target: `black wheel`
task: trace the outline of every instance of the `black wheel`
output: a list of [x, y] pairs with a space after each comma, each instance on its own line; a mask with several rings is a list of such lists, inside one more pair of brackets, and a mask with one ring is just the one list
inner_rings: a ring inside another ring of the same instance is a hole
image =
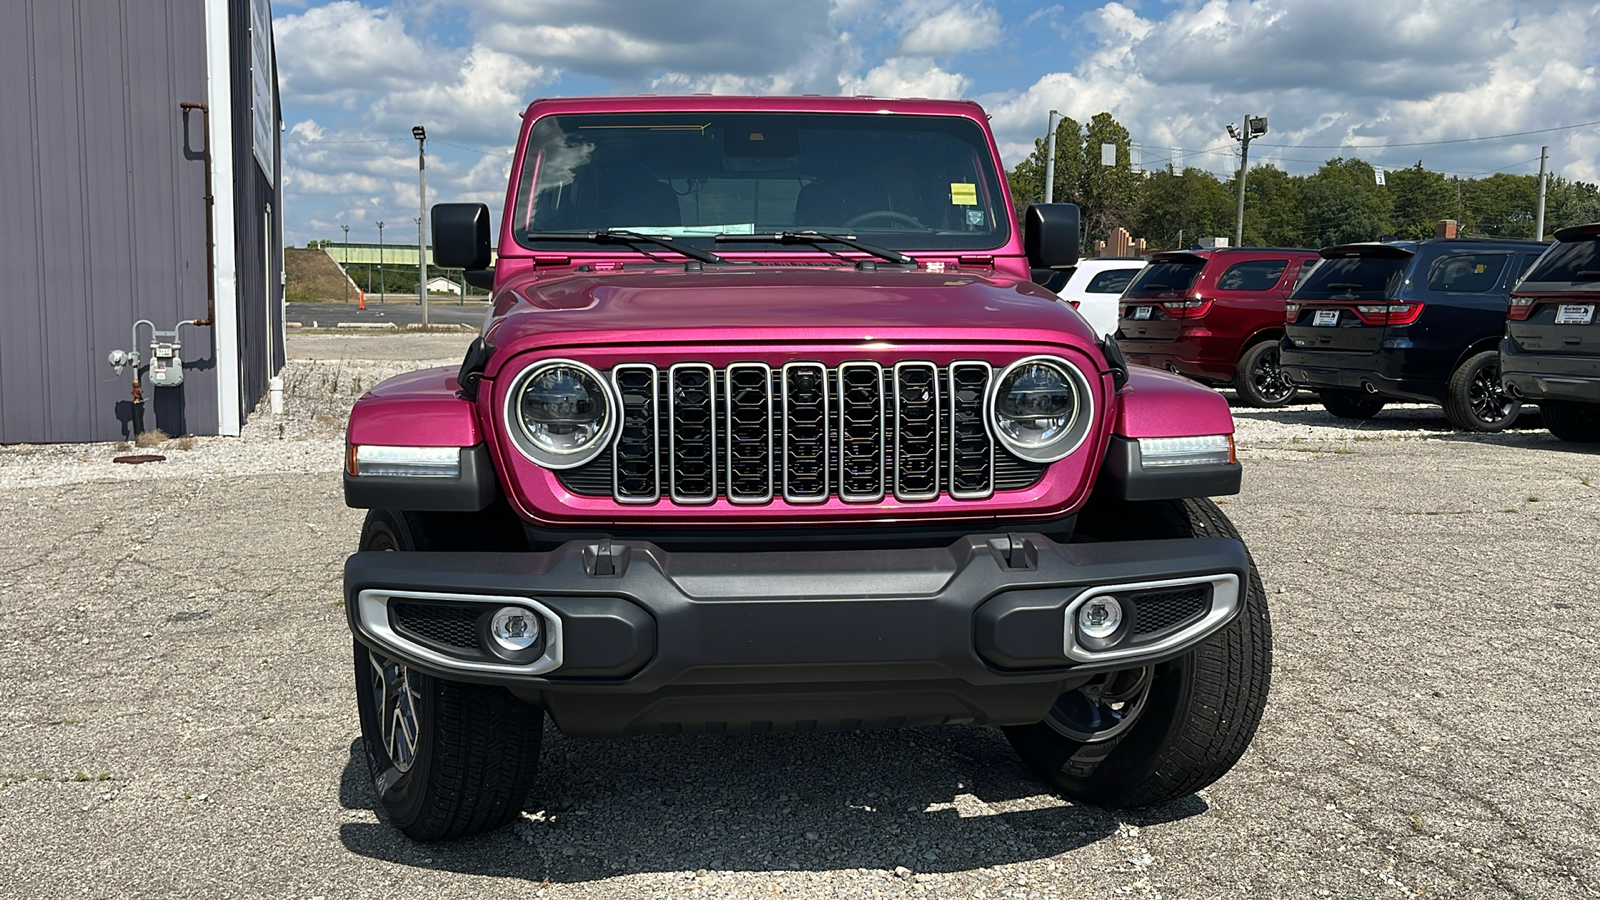
[[[354, 669], [358, 711], [369, 767], [379, 805], [392, 825], [419, 842], [454, 839], [502, 827], [516, 818], [533, 783], [543, 731], [543, 712], [522, 702], [501, 688], [454, 682], [429, 676], [357, 643], [354, 647]], [[426, 536], [427, 517], [377, 509], [369, 513], [362, 533], [361, 550], [419, 551], [432, 549]]]
[[1386, 401], [1380, 397], [1350, 391], [1336, 390], [1323, 390], [1318, 392], [1322, 404], [1329, 413], [1337, 418], [1363, 420], [1370, 419], [1384, 408]]
[[1448, 383], [1444, 406], [1447, 418], [1457, 429], [1476, 432], [1498, 432], [1512, 424], [1520, 414], [1521, 401], [1512, 397], [1503, 387], [1500, 375], [1498, 351], [1479, 352], [1466, 360], [1452, 375]]
[[1563, 441], [1586, 443], [1600, 443], [1600, 404], [1594, 404], [1565, 401], [1540, 401], [1539, 406], [1545, 424], [1551, 434]]
[[[1177, 799], [1209, 785], [1232, 768], [1243, 754], [1258, 727], [1267, 698], [1271, 671], [1271, 627], [1264, 590], [1252, 563], [1238, 616], [1185, 655], [1171, 661], [1103, 675], [1060, 697], [1043, 723], [1005, 728], [1006, 735], [1023, 760], [1050, 786], [1071, 800], [1109, 807], [1138, 807]], [[1239, 535], [1214, 502], [1201, 500], [1103, 504], [1080, 515], [1080, 529], [1094, 538], [1117, 540]]]
[[1298, 388], [1287, 380], [1279, 365], [1280, 355], [1278, 342], [1269, 340], [1258, 343], [1247, 349], [1237, 364], [1232, 384], [1242, 401], [1249, 406], [1263, 408], [1281, 407], [1289, 403], [1298, 392]]

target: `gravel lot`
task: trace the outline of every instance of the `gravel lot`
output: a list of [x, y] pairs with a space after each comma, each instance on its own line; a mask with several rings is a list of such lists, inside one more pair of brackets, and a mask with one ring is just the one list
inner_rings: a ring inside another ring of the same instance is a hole
[[656, 737], [591, 742], [548, 733], [541, 775], [522, 823], [454, 845], [413, 845], [376, 820], [357, 742], [339, 574], [362, 517], [343, 506], [338, 472], [344, 411], [376, 379], [424, 363], [454, 364], [471, 335], [307, 336], [292, 336], [286, 415], [255, 415], [244, 438], [165, 443], [165, 463], [115, 465], [116, 445], [0, 447], [0, 505], [12, 530], [0, 557], [0, 679], [10, 700], [0, 714], [0, 895], [39, 897], [1182, 897], [1600, 897], [1600, 740], [1596, 740], [1600, 454], [1555, 442], [1531, 413], [1507, 435], [1452, 434], [1437, 408], [1395, 407], [1359, 428], [1338, 427], [1316, 404], [1238, 414], [1246, 491], [1223, 506], [1248, 539], [1267, 584], [1277, 631], [1274, 694], [1255, 744], [1232, 775], [1188, 800], [1127, 816], [1071, 805], [1043, 792], [996, 731], [966, 727], [831, 735]]

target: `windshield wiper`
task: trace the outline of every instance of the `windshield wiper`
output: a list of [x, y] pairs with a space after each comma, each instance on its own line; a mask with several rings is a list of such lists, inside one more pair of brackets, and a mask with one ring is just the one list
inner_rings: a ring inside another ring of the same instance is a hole
[[602, 229], [597, 231], [579, 232], [531, 232], [524, 235], [524, 239], [536, 241], [569, 241], [599, 243], [617, 243], [626, 244], [647, 243], [654, 244], [700, 262], [714, 264], [728, 264], [727, 260], [715, 254], [689, 245], [676, 243], [671, 237], [620, 229]]
[[897, 251], [876, 245], [858, 241], [854, 235], [843, 235], [808, 230], [804, 231], [787, 231], [759, 234], [719, 234], [713, 239], [719, 243], [754, 243], [809, 244], [836, 243], [861, 251], [893, 263], [916, 265], [915, 259]]

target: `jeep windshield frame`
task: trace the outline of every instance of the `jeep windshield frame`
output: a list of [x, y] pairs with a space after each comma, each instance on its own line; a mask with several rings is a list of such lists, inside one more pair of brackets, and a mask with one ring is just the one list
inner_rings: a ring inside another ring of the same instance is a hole
[[530, 127], [510, 213], [510, 234], [520, 247], [543, 252], [569, 252], [573, 242], [553, 235], [618, 230], [672, 238], [672, 244], [710, 250], [719, 235], [751, 235], [739, 240], [740, 249], [795, 253], [795, 242], [752, 240], [756, 235], [806, 231], [848, 235], [893, 251], [970, 253], [1002, 250], [1012, 239], [1011, 212], [986, 133], [977, 122], [962, 116], [828, 112], [712, 112], [557, 113], [540, 117]]

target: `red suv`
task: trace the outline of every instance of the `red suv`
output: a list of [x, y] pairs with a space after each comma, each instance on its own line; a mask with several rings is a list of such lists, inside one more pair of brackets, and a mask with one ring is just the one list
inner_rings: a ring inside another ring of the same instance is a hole
[[1130, 362], [1166, 369], [1211, 384], [1232, 384], [1245, 404], [1272, 408], [1290, 402], [1296, 391], [1279, 370], [1279, 349], [1286, 299], [1299, 280], [1320, 259], [1314, 249], [1234, 248], [1227, 249], [1157, 252], [1123, 293], [1117, 341]]

